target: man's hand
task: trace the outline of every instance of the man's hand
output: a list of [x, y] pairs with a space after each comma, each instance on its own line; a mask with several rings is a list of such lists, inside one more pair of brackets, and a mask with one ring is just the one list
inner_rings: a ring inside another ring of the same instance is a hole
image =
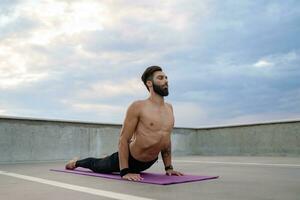
[[132, 181], [140, 181], [144, 179], [139, 175], [141, 174], [129, 173], [125, 175], [121, 178]]
[[184, 174], [180, 172], [176, 171], [172, 170], [174, 169], [170, 169], [166, 171], [166, 175], [170, 176], [174, 175], [179, 176], [183, 176]]

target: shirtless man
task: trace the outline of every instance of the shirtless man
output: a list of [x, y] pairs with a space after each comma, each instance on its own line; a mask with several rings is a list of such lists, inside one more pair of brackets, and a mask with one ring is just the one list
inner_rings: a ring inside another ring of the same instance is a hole
[[111, 155], [104, 158], [88, 158], [80, 160], [72, 160], [67, 163], [66, 169], [74, 169], [77, 167], [83, 167], [88, 168], [95, 172], [103, 173], [120, 172], [121, 177], [128, 180], [139, 181], [143, 179], [140, 175], [140, 172], [145, 170], [152, 166], [157, 160], [160, 152], [164, 163], [165, 169], [167, 175], [174, 175], [181, 176], [183, 174], [173, 169], [171, 158], [171, 134], [174, 124], [174, 118], [172, 105], [164, 101], [164, 96], [168, 96], [168, 82], [167, 77], [159, 66], [151, 66], [146, 69], [141, 78], [150, 93], [149, 99], [135, 101], [129, 106], [121, 131], [119, 141], [119, 151], [114, 153]]

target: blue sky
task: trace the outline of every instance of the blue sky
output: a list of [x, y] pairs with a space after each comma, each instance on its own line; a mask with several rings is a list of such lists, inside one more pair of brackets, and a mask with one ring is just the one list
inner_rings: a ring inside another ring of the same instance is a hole
[[173, 104], [175, 115], [175, 126], [186, 127], [200, 127], [296, 119], [300, 119], [300, 2], [288, 0], [284, 1], [226, 1], [204, 0], [128, 1], [89, 1], [52, 0], [38, 1], [2, 0], [0, 8], [0, 115], [86, 121], [109, 123], [122, 123], [128, 105], [134, 100], [148, 98], [148, 92], [139, 78], [148, 65], [161, 65], [169, 78], [170, 94], [165, 100]]

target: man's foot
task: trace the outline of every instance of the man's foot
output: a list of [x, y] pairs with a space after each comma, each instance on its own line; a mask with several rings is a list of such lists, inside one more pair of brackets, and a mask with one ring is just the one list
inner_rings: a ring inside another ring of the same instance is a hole
[[74, 170], [76, 167], [76, 162], [78, 159], [79, 158], [74, 158], [68, 162], [65, 167], [65, 169], [72, 170]]

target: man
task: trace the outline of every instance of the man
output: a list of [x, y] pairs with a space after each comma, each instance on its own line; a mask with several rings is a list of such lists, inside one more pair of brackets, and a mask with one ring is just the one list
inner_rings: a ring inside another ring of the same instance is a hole
[[119, 151], [114, 153], [111, 155], [104, 158], [88, 158], [80, 160], [72, 160], [67, 163], [66, 169], [74, 169], [77, 167], [83, 167], [88, 168], [95, 172], [103, 173], [120, 172], [121, 177], [128, 180], [139, 181], [143, 179], [139, 173], [149, 168], [157, 161], [159, 153], [160, 151], [165, 167], [166, 175], [176, 175], [181, 176], [183, 174], [173, 169], [171, 158], [171, 134], [174, 124], [174, 118], [172, 105], [164, 101], [164, 96], [168, 96], [168, 78], [159, 66], [149, 66], [144, 72], [141, 78], [150, 94], [149, 99], [135, 101], [129, 106], [121, 131], [119, 141]]

